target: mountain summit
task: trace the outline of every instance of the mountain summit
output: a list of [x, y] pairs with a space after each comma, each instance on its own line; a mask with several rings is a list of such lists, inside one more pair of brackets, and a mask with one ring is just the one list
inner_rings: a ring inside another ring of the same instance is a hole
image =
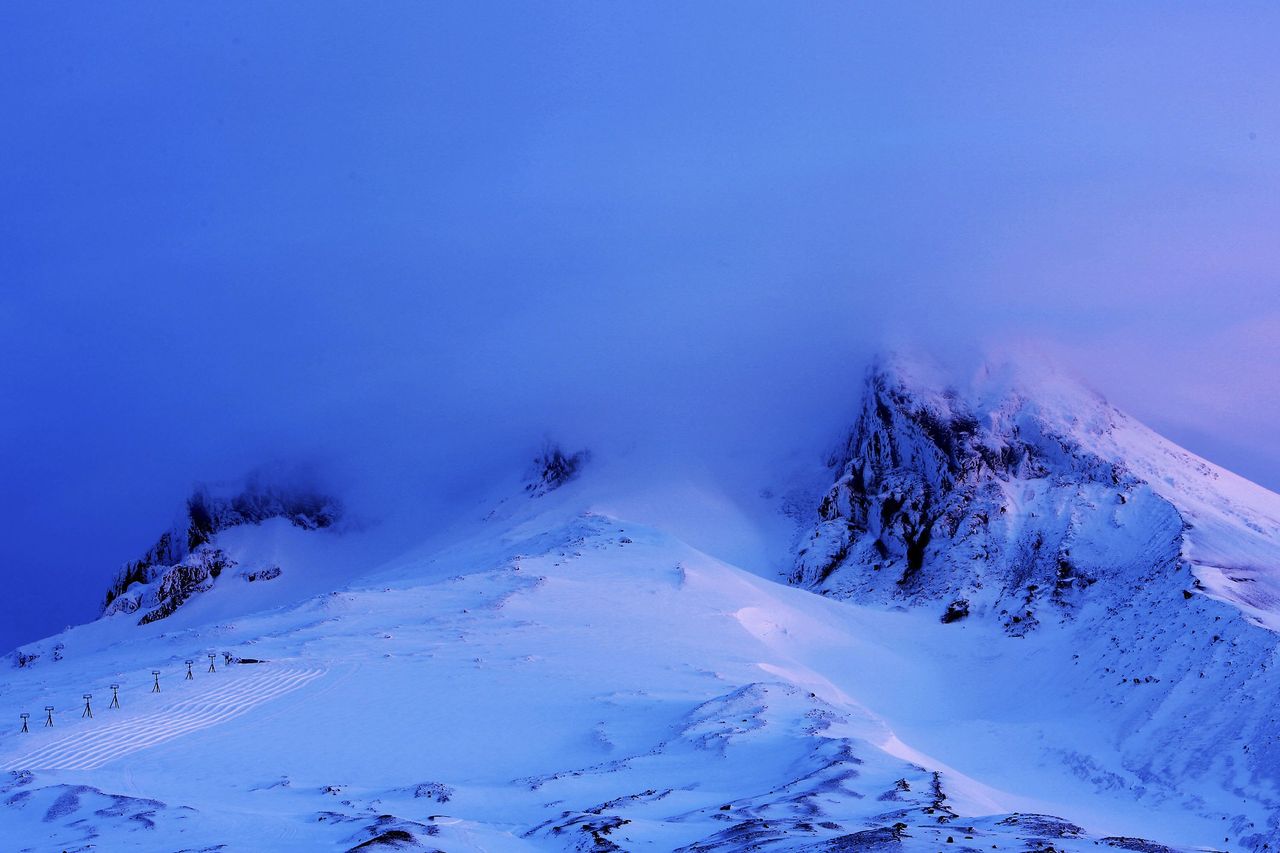
[[842, 597], [875, 601], [965, 598], [973, 610], [1000, 618], [1011, 634], [1025, 633], [1044, 616], [1063, 617], [1088, 599], [1087, 590], [1100, 580], [1106, 588], [1147, 586], [1155, 579], [1234, 605], [1252, 622], [1274, 629], [1280, 597], [1280, 497], [1174, 445], [1082, 387], [1053, 374], [1020, 375], [1014, 368], [986, 369], [964, 390], [920, 377], [934, 375], [912, 363], [886, 359], [870, 368], [857, 421], [829, 464], [838, 474], [821, 504], [816, 525], [798, 553], [793, 582]]
[[825, 595], [877, 606], [903, 606], [931, 613], [945, 624], [972, 620], [994, 624], [1006, 635], [1070, 651], [1071, 667], [1052, 674], [1066, 685], [1068, 701], [1093, 709], [1127, 770], [1154, 788], [1183, 789], [1194, 779], [1260, 793], [1280, 788], [1280, 677], [1276, 670], [1280, 616], [1280, 497], [1174, 445], [1086, 389], [1053, 373], [984, 368], [967, 388], [938, 381], [939, 370], [888, 358], [868, 370], [859, 416], [830, 463], [835, 476], [797, 553], [790, 581]]

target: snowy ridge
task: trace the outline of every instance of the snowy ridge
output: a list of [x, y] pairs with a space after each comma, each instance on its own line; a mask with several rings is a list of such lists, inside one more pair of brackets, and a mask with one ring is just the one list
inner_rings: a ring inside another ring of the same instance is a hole
[[[0, 731], [0, 766], [11, 771], [0, 804], [0, 831], [26, 849], [253, 850], [556, 850], [751, 851], [1000, 849], [1275, 850], [1280, 797], [1275, 634], [1197, 580], [1187, 553], [1233, 553], [1212, 524], [1259, 523], [1250, 546], [1266, 554], [1266, 505], [1240, 487], [1230, 511], [1172, 504], [1146, 474], [1167, 449], [1131, 461], [1113, 456], [1144, 433], [1098, 402], [1070, 404], [1075, 421], [1056, 422], [1055, 407], [1024, 393], [981, 396], [913, 389], [881, 373], [797, 562], [799, 589], [725, 559], [758, 539], [763, 556], [783, 551], [798, 504], [769, 497], [794, 487], [733, 489], [709, 475], [688, 478], [599, 459], [547, 490], [512, 482], [450, 526], [407, 540], [385, 526], [339, 534], [303, 530], [280, 518], [217, 532], [209, 541], [242, 568], [282, 567], [267, 583], [230, 575], [159, 623], [106, 617], [37, 643], [37, 664], [4, 671], [0, 707], [37, 714], [46, 703], [63, 709], [54, 730]], [[181, 678], [194, 649], [265, 661]], [[96, 694], [94, 720], [67, 719], [80, 692]], [[121, 682], [123, 709], [107, 711], [102, 697], [107, 683]], [[941, 621], [958, 596], [968, 598], [967, 616]], [[163, 693], [151, 696], [149, 670], [163, 670]], [[921, 546], [921, 519], [935, 526]]]
[[[233, 667], [186, 686], [230, 691], [216, 708], [239, 707], [247, 692], [264, 699], [253, 714], [125, 753], [115, 734], [97, 735], [96, 721], [79, 721], [81, 746], [63, 733], [34, 749], [12, 732], [0, 737], [5, 764], [32, 772], [29, 790], [91, 780], [99, 790], [151, 791], [158, 830], [181, 825], [184, 839], [251, 850], [264, 832], [273, 849], [346, 849], [389, 816], [430, 850], [623, 849], [746, 850], [854, 849], [875, 839], [922, 851], [955, 840], [1005, 844], [1051, 836], [1058, 849], [1092, 849], [1100, 836], [1065, 821], [1031, 824], [1008, 816], [1028, 800], [987, 788], [954, 771], [931, 769], [924, 755], [904, 760], [892, 727], [850, 695], [803, 657], [849, 658], [845, 607], [732, 568], [653, 529], [584, 511], [567, 488], [557, 491], [560, 504], [510, 503], [474, 533], [431, 557], [389, 564], [344, 591], [242, 618], [216, 629], [220, 644], [274, 661], [304, 655], [311, 672], [334, 667], [346, 672], [340, 681], [315, 677], [292, 688], [289, 708], [266, 686], [235, 688], [237, 679], [275, 679], [269, 668]], [[105, 651], [73, 654], [64, 664], [112, 671], [155, 652], [155, 637], [123, 637]], [[88, 822], [116, 847], [136, 846], [136, 840], [101, 818]], [[33, 688], [38, 670], [13, 670], [5, 701]], [[857, 658], [882, 671], [886, 652], [864, 645]], [[234, 833], [245, 809], [256, 815], [244, 836]], [[196, 706], [173, 705], [174, 729]], [[128, 695], [126, 708], [141, 707], [149, 697]], [[224, 779], [213, 797], [202, 779]], [[19, 819], [0, 809], [0, 822]], [[172, 641], [190, 643], [185, 630]]]
[[1218, 786], [1260, 806], [1251, 822], [1263, 835], [1276, 833], [1277, 788], [1280, 783], [1280, 725], [1273, 710], [1280, 701], [1276, 593], [1280, 564], [1280, 498], [1173, 445], [1079, 386], [1058, 376], [986, 369], [965, 390], [925, 383], [915, 366], [890, 361], [870, 371], [861, 414], [835, 464], [838, 476], [797, 559], [792, 581], [837, 597], [879, 604], [908, 603], [953, 623], [971, 619], [994, 622], [1009, 636], [1071, 650], [1071, 668], [1056, 674], [1064, 701], [1094, 716], [1093, 726], [1119, 754], [1109, 767], [1069, 747], [1057, 748], [1058, 757], [1095, 782], [1148, 797], [1182, 799], [1189, 810], [1203, 808], [1205, 793], [1186, 798], [1198, 785]]

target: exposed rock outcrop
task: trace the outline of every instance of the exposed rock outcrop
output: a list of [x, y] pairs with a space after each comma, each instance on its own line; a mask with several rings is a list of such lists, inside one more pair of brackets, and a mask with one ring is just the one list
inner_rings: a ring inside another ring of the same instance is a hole
[[[919, 388], [894, 368], [878, 365], [869, 373], [861, 412], [846, 441], [830, 462], [838, 476], [819, 507], [817, 523], [799, 553], [791, 581], [840, 596], [883, 601], [892, 599], [937, 602], [966, 600], [972, 608], [997, 614], [1011, 635], [1032, 630], [1043, 618], [1069, 615], [1089, 587], [1100, 580], [1121, 581], [1151, 572], [1176, 570], [1181, 554], [1183, 523], [1178, 511], [1118, 461], [1103, 458], [1080, 445], [1043, 411], [1015, 392], [993, 402], [991, 409], [977, 408], [954, 391]], [[1098, 399], [1092, 416], [1104, 418], [1111, 409]]]
[[551, 492], [576, 478], [590, 457], [589, 452], [585, 450], [568, 455], [557, 445], [551, 444], [534, 460], [535, 470], [532, 480], [524, 487], [533, 497]]
[[[187, 501], [182, 520], [164, 533], [142, 557], [125, 565], [106, 592], [103, 615], [131, 614], [143, 611], [138, 624], [146, 624], [171, 615], [194, 595], [209, 590], [222, 571], [235, 565], [226, 554], [208, 544], [221, 531], [244, 524], [258, 524], [271, 518], [284, 518], [297, 527], [310, 530], [332, 527], [342, 515], [341, 504], [333, 497], [313, 489], [290, 484], [275, 484], [255, 475], [243, 489], [217, 496], [206, 487], [198, 487]], [[269, 579], [279, 574], [263, 569], [250, 580]]]
[[[1280, 506], [1275, 496], [1182, 450], [1074, 383], [1026, 381], [1018, 374], [995, 369], [958, 392], [911, 365], [884, 361], [869, 372], [858, 420], [830, 462], [835, 479], [821, 501], [811, 529], [800, 545], [790, 580], [824, 594], [871, 604], [925, 608], [955, 631], [980, 621], [998, 624], [1011, 639], [1035, 635], [1068, 654], [1072, 665], [1056, 674], [1081, 695], [1121, 708], [1130, 724], [1117, 745], [1131, 781], [1099, 777], [1087, 758], [1064, 745], [1054, 755], [1094, 784], [1160, 789], [1172, 778], [1187, 786], [1200, 777], [1261, 792], [1280, 788], [1280, 745], [1273, 708], [1280, 702], [1280, 630], [1271, 619], [1280, 557]], [[1276, 817], [1263, 828], [1240, 817], [1239, 836], [1280, 834]]]

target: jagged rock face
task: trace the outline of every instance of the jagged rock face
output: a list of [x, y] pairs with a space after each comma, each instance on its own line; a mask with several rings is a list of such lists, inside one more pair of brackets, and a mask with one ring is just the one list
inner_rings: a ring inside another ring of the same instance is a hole
[[139, 620], [139, 624], [146, 624], [169, 616], [193, 595], [211, 589], [215, 580], [223, 570], [235, 564], [220, 550], [203, 546], [183, 562], [170, 568], [159, 577], [154, 594], [154, 607], [146, 612]]
[[189, 525], [187, 531], [188, 549], [193, 550], [219, 531], [243, 524], [257, 524], [272, 518], [283, 517], [301, 529], [320, 529], [332, 526], [341, 517], [341, 506], [337, 500], [327, 495], [286, 487], [255, 485], [233, 496], [225, 498], [212, 497], [206, 489], [198, 489], [188, 501]]
[[535, 459], [535, 474], [531, 482], [526, 484], [526, 491], [535, 497], [551, 492], [574, 479], [580, 472], [582, 467], [589, 460], [589, 454], [586, 450], [567, 455], [558, 445], [552, 445]]
[[[1248, 604], [1251, 587], [1260, 601], [1268, 591], [1265, 556], [1276, 552], [1271, 517], [1242, 506], [1241, 500], [1266, 500], [1228, 477], [1078, 389], [1042, 404], [1016, 388], [958, 393], [935, 390], [888, 368], [870, 372], [860, 415], [831, 464], [836, 476], [798, 553], [791, 581], [834, 596], [875, 604], [925, 608], [958, 630], [973, 620], [994, 621], [1013, 638], [1035, 637], [1040, 646], [1070, 652], [1071, 669], [1057, 673], [1081, 696], [1121, 710], [1127, 727], [1116, 744], [1132, 785], [1159, 786], [1174, 778], [1187, 787], [1203, 779], [1263, 792], [1280, 789], [1280, 741], [1273, 709], [1280, 700], [1280, 638]], [[1100, 785], [1123, 784], [1100, 776], [1067, 744], [1059, 755], [1078, 775]], [[1275, 821], [1257, 838], [1280, 830]], [[1280, 797], [1269, 800], [1280, 815]]]
[[187, 502], [183, 521], [161, 534], [156, 543], [138, 560], [126, 564], [106, 593], [103, 615], [143, 612], [138, 624], [146, 624], [170, 615], [193, 595], [209, 589], [222, 571], [234, 565], [224, 553], [207, 545], [219, 531], [246, 524], [258, 524], [271, 518], [286, 518], [295, 526], [310, 530], [330, 527], [341, 518], [341, 504], [332, 497], [309, 490], [251, 482], [245, 489], [229, 496], [214, 496], [204, 487], [197, 488]]
[[1178, 512], [1119, 464], [1086, 451], [1015, 395], [990, 411], [975, 411], [954, 392], [921, 395], [889, 371], [877, 368], [869, 376], [861, 412], [842, 449], [830, 462], [839, 475], [819, 506], [817, 523], [800, 550], [791, 581], [832, 594], [864, 600], [943, 600], [998, 614], [1011, 633], [1023, 633], [1038, 622], [1043, 611], [1066, 615], [1096, 581], [1130, 576], [1135, 571], [1176, 565], [1180, 555], [1182, 522]]

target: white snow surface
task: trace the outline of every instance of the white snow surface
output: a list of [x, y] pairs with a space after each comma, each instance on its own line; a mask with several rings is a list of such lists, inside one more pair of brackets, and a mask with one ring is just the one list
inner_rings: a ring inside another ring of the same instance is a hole
[[[942, 625], [935, 608], [838, 600], [781, 582], [810, 488], [658, 470], [600, 460], [569, 485], [532, 499], [514, 484], [449, 524], [426, 522], [416, 539], [394, 524], [344, 532], [300, 530], [279, 519], [224, 531], [214, 541], [240, 565], [166, 619], [140, 627], [126, 613], [77, 627], [26, 648], [36, 661], [0, 674], [0, 708], [14, 724], [0, 736], [0, 846], [7, 850], [347, 850], [351, 848], [460, 851], [625, 850], [1099, 850], [1148, 838], [1174, 849], [1275, 849], [1276, 772], [1246, 772], [1235, 756], [1280, 733], [1253, 711], [1224, 706], [1214, 681], [1165, 672], [1191, 659], [1191, 618], [1121, 611], [1102, 593], [1083, 601], [1075, 625], [1119, 624], [1115, 636], [1048, 626], [1016, 638], [982, 618]], [[1184, 553], [1204, 587], [1199, 620], [1239, 623], [1214, 660], [1276, 663], [1279, 497], [1189, 454], [1073, 386], [1045, 380], [1038, 407], [1098, 454], [1120, 459], [1191, 524]], [[1169, 658], [1133, 661], [1114, 649], [1115, 638], [1135, 632], [1164, 636]], [[1010, 398], [1005, 377], [987, 376], [971, 392], [999, 418]], [[1267, 696], [1275, 667], [1238, 674]], [[1192, 742], [1213, 759], [1208, 768], [1175, 759]], [[241, 571], [278, 564], [281, 577], [249, 584]], [[93, 719], [81, 718], [82, 693], [93, 693]], [[108, 709], [110, 683], [119, 683], [121, 709]], [[16, 731], [20, 711], [31, 713], [30, 733]], [[54, 727], [42, 727], [45, 705], [56, 707]], [[223, 664], [222, 652], [261, 663]], [[152, 670], [161, 670], [161, 692], [152, 694]]]
[[1181, 448], [1110, 404], [1105, 399], [1049, 366], [1023, 360], [997, 369], [985, 368], [975, 379], [969, 393], [977, 409], [996, 412], [1019, 408], [1021, 417], [1041, 417], [1086, 450], [1123, 465], [1175, 508], [1189, 526], [1182, 552], [1211, 596], [1230, 603], [1259, 624], [1280, 632], [1280, 495]]

